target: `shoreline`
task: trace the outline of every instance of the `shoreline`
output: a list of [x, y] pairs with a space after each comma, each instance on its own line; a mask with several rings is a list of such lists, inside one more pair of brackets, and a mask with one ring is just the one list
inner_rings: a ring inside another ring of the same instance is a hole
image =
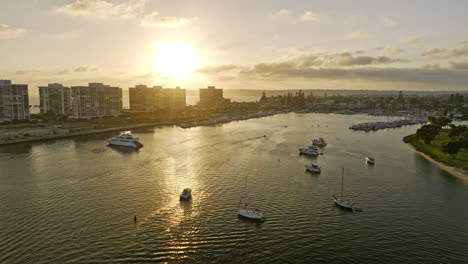
[[71, 133], [52, 135], [48, 135], [35, 137], [31, 137], [14, 140], [12, 140], [5, 142], [0, 141], [0, 146], [6, 145], [23, 143], [39, 141], [48, 140], [60, 139], [64, 138], [81, 136], [85, 135], [89, 135], [103, 133], [139, 128], [150, 127], [155, 127], [159, 126], [172, 125], [177, 124], [173, 122], [158, 122], [156, 123], [147, 123], [135, 125], [121, 127], [117, 127], [100, 129], [95, 129], [86, 131]]
[[468, 174], [464, 169], [452, 166], [450, 166], [442, 162], [438, 161], [426, 154], [416, 149], [412, 144], [408, 142], [407, 145], [408, 145], [418, 154], [427, 160], [435, 165], [442, 170], [457, 178], [463, 182], [467, 184], [468, 184]]
[[[95, 129], [71, 133], [58, 134], [54, 135], [46, 135], [34, 137], [22, 138], [13, 140], [5, 141], [0, 141], [0, 146], [23, 143], [32, 142], [51, 140], [73, 137], [96, 134], [104, 133], [148, 127], [173, 126], [178, 126], [185, 129], [187, 128], [180, 126], [187, 121], [161, 121], [163, 122], [158, 122], [138, 124], [126, 126], [118, 127]], [[285, 111], [273, 111], [269, 112], [258, 112], [245, 115], [236, 116], [231, 119], [226, 120], [226, 119], [215, 118], [210, 120], [200, 120], [194, 122], [196, 123], [200, 123], [192, 127], [210, 125], [214, 125], [222, 123], [229, 123], [233, 121], [239, 121], [244, 120], [265, 117], [285, 113]]]

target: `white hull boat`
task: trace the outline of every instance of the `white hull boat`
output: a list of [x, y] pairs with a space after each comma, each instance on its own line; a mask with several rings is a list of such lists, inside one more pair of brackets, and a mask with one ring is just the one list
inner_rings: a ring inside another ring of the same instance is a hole
[[313, 145], [320, 146], [327, 146], [327, 145], [326, 141], [322, 138], [317, 139], [319, 140], [315, 139], [312, 142]]
[[300, 154], [312, 156], [318, 156], [319, 154], [316, 150], [309, 148], [299, 148], [299, 150]]
[[107, 142], [111, 145], [118, 146], [131, 147], [137, 149], [135, 148], [140, 148], [144, 145], [140, 143], [138, 138], [134, 138], [131, 134], [122, 134], [119, 136], [108, 139], [107, 138]]
[[355, 212], [355, 210], [354, 205], [350, 202], [342, 200], [333, 195], [334, 200], [335, 204], [345, 209], [351, 210], [351, 211]]
[[263, 217], [263, 213], [259, 210], [254, 208], [249, 208], [245, 207], [245, 208], [240, 209], [237, 211], [238, 215], [239, 216], [247, 219], [259, 221], [265, 221], [266, 219], [267, 218]]
[[341, 194], [340, 198], [338, 198], [334, 195], [332, 196], [335, 204], [339, 206], [344, 209], [351, 210], [353, 213], [357, 211], [363, 211], [355, 207], [354, 203], [351, 201], [347, 201], [343, 199], [343, 189], [344, 173], [344, 169], [343, 167], [342, 174], [341, 193]]
[[321, 172], [321, 168], [318, 166], [313, 164], [310, 166], [307, 165], [305, 166], [307, 171], [315, 173], [319, 173]]
[[267, 219], [263, 216], [263, 212], [257, 208], [249, 207], [247, 203], [247, 191], [246, 193], [247, 187], [247, 177], [246, 175], [245, 181], [244, 194], [241, 198], [239, 204], [239, 208], [237, 211], [238, 216], [247, 219], [251, 220], [264, 222]]
[[370, 157], [366, 157], [366, 163], [372, 165], [376, 164], [375, 163], [375, 159]]

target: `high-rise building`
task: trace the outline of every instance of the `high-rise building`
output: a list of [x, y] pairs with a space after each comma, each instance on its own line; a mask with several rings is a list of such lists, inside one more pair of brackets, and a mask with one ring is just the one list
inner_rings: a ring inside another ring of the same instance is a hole
[[72, 104], [72, 118], [89, 118], [107, 116], [118, 116], [122, 108], [122, 88], [114, 87], [100, 83], [89, 83], [88, 86], [71, 86]]
[[171, 109], [182, 108], [186, 106], [186, 90], [179, 87], [177, 87], [174, 89], [166, 88], [162, 88], [162, 86], [157, 86], [150, 88], [145, 85], [138, 85], [132, 88], [129, 88], [129, 94], [130, 110], [138, 112], [150, 112], [162, 109]]
[[40, 104], [40, 112], [43, 113], [54, 112], [52, 113], [67, 115], [71, 113], [71, 96], [69, 87], [65, 87], [61, 84], [54, 83], [47, 86], [39, 86]]
[[208, 88], [200, 88], [199, 91], [199, 100], [200, 98], [198, 105], [208, 108], [221, 108], [226, 106], [230, 101], [230, 99], [225, 99], [223, 96], [223, 89], [218, 89], [214, 87], [216, 86], [208, 86]]
[[29, 119], [30, 114], [29, 109], [28, 86], [27, 84], [12, 84], [10, 80], [0, 80], [0, 120], [10, 121], [13, 120], [18, 120]]

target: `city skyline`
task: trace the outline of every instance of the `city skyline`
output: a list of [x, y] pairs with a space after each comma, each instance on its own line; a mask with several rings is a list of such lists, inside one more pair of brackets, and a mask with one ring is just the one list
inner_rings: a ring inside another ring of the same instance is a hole
[[68, 86], [80, 85], [97, 81], [128, 89], [136, 84], [160, 85], [193, 89], [214, 85], [228, 89], [255, 89], [264, 90], [287, 89], [345, 89], [467, 91], [468, 77], [468, 18], [463, 14], [468, 7], [468, 3], [462, 1], [428, 3], [424, 1], [405, 2], [401, 1], [356, 1], [352, 3], [337, 1], [298, 1], [291, 3], [284, 1], [237, 1], [233, 3], [210, 1], [178, 1], [174, 4], [140, 0], [50, 0], [21, 1], [5, 0], [0, 5], [0, 54], [7, 63], [0, 64], [0, 79], [10, 79], [17, 83], [29, 84], [30, 95], [38, 95], [37, 87], [53, 83], [62, 83]]

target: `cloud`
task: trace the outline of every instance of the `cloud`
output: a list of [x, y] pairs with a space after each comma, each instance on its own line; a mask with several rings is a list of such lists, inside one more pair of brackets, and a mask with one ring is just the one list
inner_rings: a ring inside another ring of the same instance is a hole
[[133, 16], [142, 12], [144, 8], [145, 0], [129, 0], [126, 2], [120, 3], [118, 4], [103, 0], [77, 0], [74, 3], [66, 4], [55, 9], [56, 12], [64, 15], [73, 16], [92, 17], [101, 19], [110, 18], [123, 18]]
[[294, 65], [282, 63], [261, 63], [241, 72], [239, 77], [244, 79], [253, 80], [269, 80], [274, 81], [288, 79], [302, 79], [311, 80], [315, 79], [336, 80], [346, 80], [384, 82], [392, 82], [430, 84], [455, 85], [465, 87], [468, 80], [468, 71], [455, 70], [438, 68], [439, 69], [417, 68], [353, 68], [349, 69], [337, 68], [306, 68], [294, 67]]
[[382, 51], [389, 54], [396, 55], [403, 53], [405, 50], [401, 48], [395, 48], [382, 46], [378, 46], [371, 49], [378, 51]]
[[365, 32], [361, 32], [357, 31], [358, 32], [351, 32], [347, 34], [347, 38], [352, 39], [362, 38], [365, 37], [369, 36], [369, 33]]
[[422, 37], [418, 36], [412, 36], [407, 38], [402, 41], [405, 44], [412, 45], [423, 44], [428, 42], [428, 40]]
[[78, 67], [73, 70], [73, 71], [77, 73], [90, 72], [94, 72], [98, 70], [98, 68], [97, 67], [81, 66], [82, 67]]
[[343, 53], [335, 54], [332, 59], [332, 65], [339, 66], [355, 66], [368, 65], [383, 64], [387, 64], [401, 62], [406, 62], [406, 60], [398, 59], [394, 59], [384, 56], [373, 57], [369, 56], [352, 56], [350, 53], [347, 52]]
[[468, 40], [465, 40], [460, 42], [458, 43], [463, 46], [468, 47]]
[[[269, 82], [302, 80], [309, 81], [319, 80], [340, 81], [361, 81], [372, 82], [399, 83], [405, 85], [410, 84], [414, 85], [435, 86], [439, 85], [442, 87], [450, 85], [460, 87], [465, 87], [468, 82], [468, 63], [462, 62], [453, 62], [447, 67], [442, 67], [437, 64], [418, 67], [381, 67], [393, 62], [400, 62], [403, 60], [385, 57], [354, 56], [350, 53], [344, 52], [343, 53], [325, 54], [310, 54], [294, 58], [289, 60], [266, 63], [259, 63], [249, 67], [244, 67], [233, 65], [224, 65], [216, 67], [212, 67], [203, 73], [216, 77], [227, 71], [234, 69], [239, 69], [238, 74], [234, 76], [241, 81], [271, 81]], [[360, 67], [349, 67], [349, 65], [356, 65]], [[370, 67], [375, 65], [383, 65], [378, 67]]]
[[468, 70], [468, 61], [464, 61], [466, 62], [449, 62], [449, 67], [450, 69], [459, 70]]
[[384, 17], [383, 20], [384, 24], [388, 26], [395, 26], [397, 23], [393, 20], [387, 17]]
[[289, 16], [292, 14], [292, 11], [288, 9], [281, 9], [271, 14], [270, 15], [271, 18], [278, 18], [282, 17]]
[[17, 28], [15, 29], [5, 24], [0, 24], [0, 39], [14, 39], [20, 37], [20, 35], [27, 31], [26, 30], [21, 28]]
[[404, 52], [404, 49], [400, 48], [396, 48], [386, 47], [385, 46], [384, 51], [389, 54], [396, 55], [400, 54]]
[[428, 49], [421, 54], [423, 56], [430, 56], [439, 54], [444, 53], [448, 50], [445, 49], [433, 48], [429, 48], [431, 49]]
[[55, 74], [62, 75], [74, 73], [84, 73], [95, 72], [99, 70], [100, 69], [96, 67], [86, 66], [80, 66], [75, 68], [69, 69], [65, 69], [58, 72]]
[[304, 21], [314, 21], [318, 20], [318, 15], [310, 11], [306, 11], [301, 17], [301, 20]]
[[468, 55], [468, 47], [461, 47], [463, 48], [443, 49], [435, 48], [431, 48], [425, 51], [420, 55], [422, 56], [431, 56], [437, 59], [441, 59], [456, 58], [466, 56]]
[[41, 71], [37, 70], [17, 70], [15, 73], [15, 75], [22, 75], [31, 74], [38, 73]]
[[178, 17], [169, 17], [161, 16], [158, 12], [154, 12], [146, 16], [141, 20], [141, 24], [144, 26], [151, 27], [177, 27], [185, 25], [191, 23], [191, 20], [186, 18]]
[[229, 65], [224, 65], [212, 67], [209, 66], [197, 69], [196, 72], [204, 74], [216, 74], [241, 69], [241, 67], [231, 64], [227, 64]]
[[447, 54], [446, 53], [446, 57], [450, 58], [453, 57], [459, 57], [468, 55], [468, 47], [466, 48], [456, 48], [449, 50]]

